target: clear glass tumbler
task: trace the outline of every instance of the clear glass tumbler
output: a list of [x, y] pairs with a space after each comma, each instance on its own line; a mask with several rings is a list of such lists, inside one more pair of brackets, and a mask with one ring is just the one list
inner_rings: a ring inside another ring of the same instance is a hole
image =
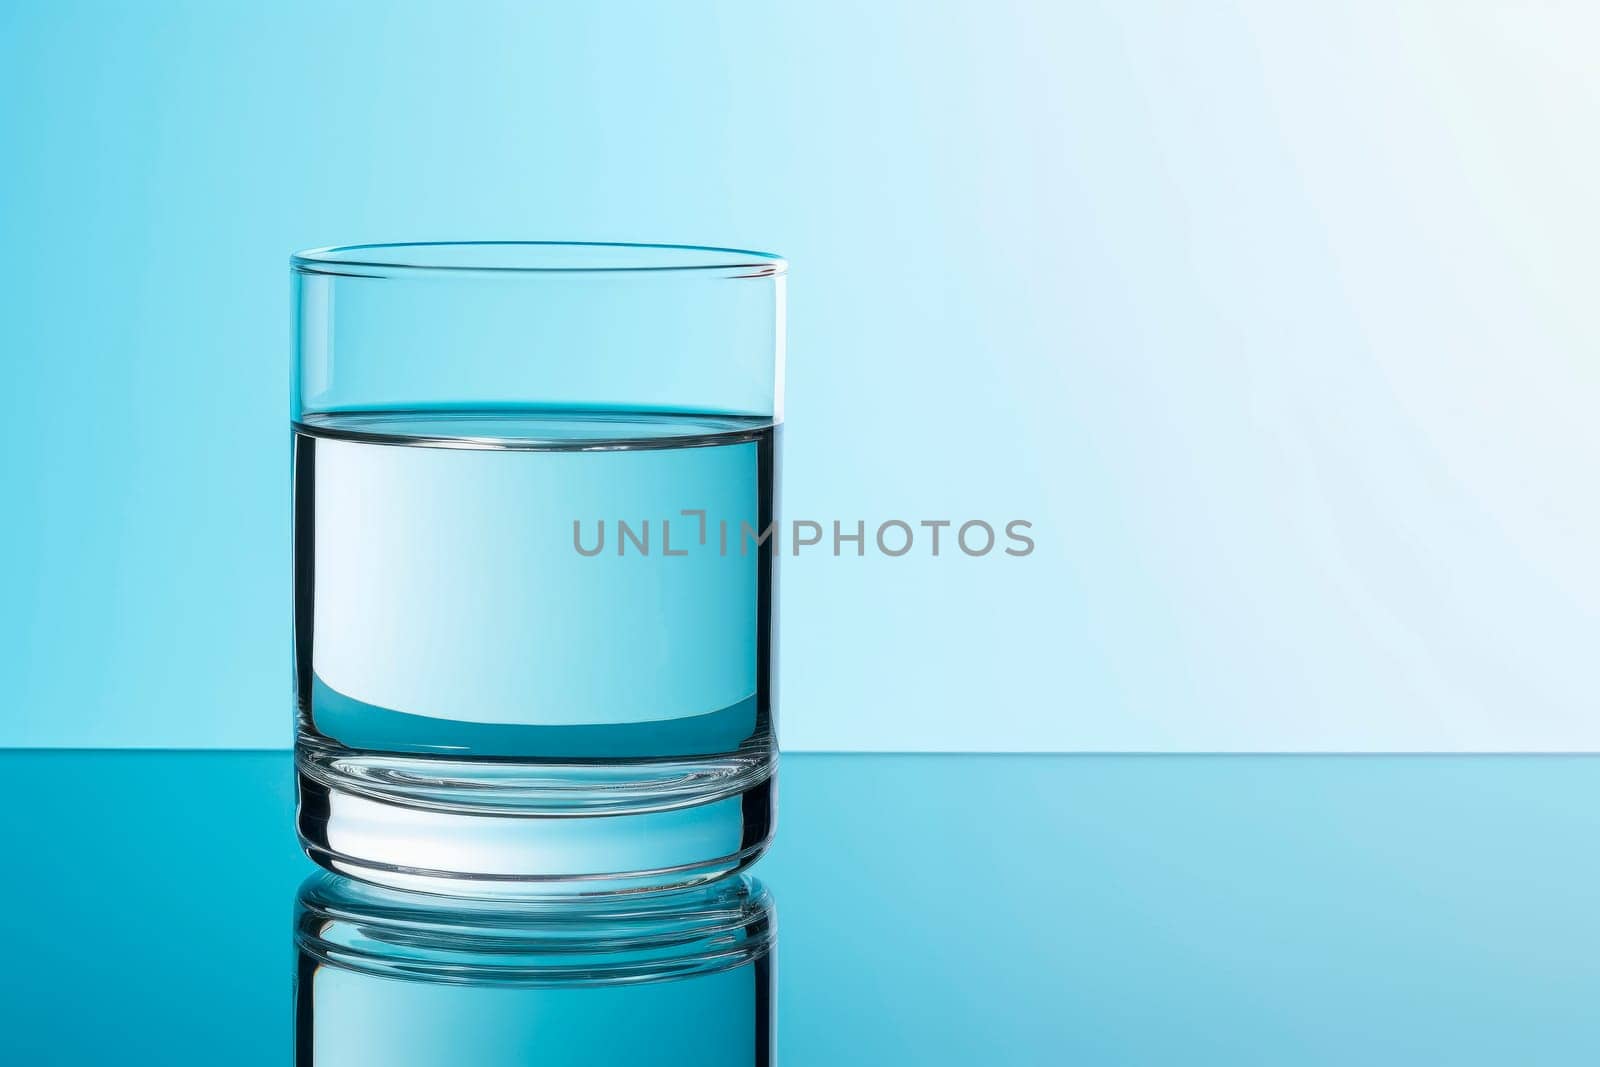
[[762, 852], [773, 830], [773, 695], [774, 513], [784, 334], [784, 261], [766, 253], [684, 246], [498, 242], [349, 246], [293, 256], [295, 355], [292, 393], [298, 829], [307, 853], [327, 868], [393, 887], [484, 896], [535, 896], [691, 885], [738, 871]]

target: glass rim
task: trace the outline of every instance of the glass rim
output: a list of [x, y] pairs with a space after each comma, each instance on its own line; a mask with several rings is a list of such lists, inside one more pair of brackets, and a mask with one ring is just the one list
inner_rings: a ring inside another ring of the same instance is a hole
[[385, 242], [318, 247], [297, 252], [290, 257], [293, 270], [299, 273], [335, 276], [380, 277], [435, 274], [476, 274], [502, 276], [567, 274], [598, 275], [673, 272], [702, 272], [742, 278], [774, 277], [787, 273], [787, 261], [775, 254], [753, 250], [682, 244], [587, 241], [494, 241]]

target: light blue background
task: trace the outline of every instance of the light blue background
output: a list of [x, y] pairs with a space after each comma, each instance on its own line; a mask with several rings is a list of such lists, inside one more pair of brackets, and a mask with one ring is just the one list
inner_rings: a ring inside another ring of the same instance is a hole
[[1585, 4], [1031, 2], [1015, 4], [10, 3], [0, 9], [0, 206], [5, 370], [0, 744], [272, 747], [289, 742], [287, 458], [288, 252], [329, 242], [496, 237], [679, 240], [773, 249], [792, 258], [784, 505], [790, 518], [1031, 519], [1040, 548], [1028, 558], [798, 559], [784, 567], [781, 714], [785, 746], [817, 749], [1551, 749], [1600, 747], [1593, 651], [1600, 643], [1596, 271], [1600, 166], [1594, 9]]

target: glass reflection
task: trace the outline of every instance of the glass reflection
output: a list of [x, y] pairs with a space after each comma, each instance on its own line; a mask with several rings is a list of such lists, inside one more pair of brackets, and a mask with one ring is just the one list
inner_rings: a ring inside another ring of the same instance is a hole
[[775, 931], [772, 899], [760, 882], [741, 876], [698, 888], [604, 900], [516, 902], [464, 900], [386, 889], [321, 872], [301, 884], [295, 914], [295, 1019], [297, 1064], [400, 1067], [602, 1064], [762, 1067], [771, 1061], [772, 959]]

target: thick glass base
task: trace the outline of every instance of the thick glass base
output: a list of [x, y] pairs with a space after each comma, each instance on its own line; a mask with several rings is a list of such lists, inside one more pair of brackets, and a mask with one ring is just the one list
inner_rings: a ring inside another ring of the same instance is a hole
[[482, 898], [564, 897], [686, 887], [715, 880], [745, 868], [766, 849], [774, 829], [773, 760], [647, 760], [599, 764], [529, 764], [340, 752], [304, 744], [297, 750], [298, 832], [308, 856], [329, 870], [392, 888]]

